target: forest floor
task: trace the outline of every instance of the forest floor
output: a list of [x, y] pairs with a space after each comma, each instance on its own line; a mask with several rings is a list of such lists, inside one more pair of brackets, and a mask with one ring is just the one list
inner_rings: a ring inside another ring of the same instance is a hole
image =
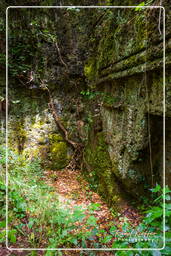
[[59, 201], [68, 208], [72, 211], [75, 206], [81, 206], [82, 209], [85, 209], [86, 217], [85, 221], [89, 216], [88, 206], [92, 204], [98, 205], [98, 210], [94, 209], [93, 214], [97, 218], [97, 222], [100, 228], [104, 229], [107, 231], [112, 224], [118, 227], [122, 227], [126, 219], [134, 227], [140, 223], [142, 216], [138, 213], [137, 209], [133, 208], [127, 201], [122, 202], [122, 212], [113, 213], [112, 211], [102, 199], [99, 194], [91, 190], [89, 184], [84, 178], [80, 170], [72, 170], [66, 169], [55, 172], [53, 170], [49, 170], [45, 171], [45, 181], [48, 185], [53, 187], [53, 189], [57, 192]]
[[[68, 206], [72, 209], [75, 206], [81, 206], [86, 209], [91, 203], [95, 203], [100, 205], [99, 209], [94, 212], [96, 216], [99, 220], [99, 223], [109, 223], [109, 221], [114, 219], [113, 215], [109, 209], [107, 205], [98, 194], [91, 190], [89, 185], [87, 181], [82, 177], [81, 171], [77, 170], [72, 170], [67, 169], [54, 172], [54, 170], [48, 170], [44, 172], [45, 176], [45, 180], [48, 185], [53, 187], [59, 196], [59, 200], [60, 200], [62, 204], [66, 204]], [[126, 202], [122, 206], [122, 213], [118, 214], [121, 216], [129, 219], [132, 223], [137, 224], [140, 220], [140, 216], [137, 211], [137, 210], [130, 206], [128, 202], [124, 201]]]
[[[83, 210], [85, 217], [80, 221], [75, 221], [76, 232], [81, 232], [86, 234], [88, 223], [94, 225], [94, 227], [98, 227], [99, 230], [103, 230], [104, 243], [106, 248], [111, 248], [113, 240], [109, 241], [105, 241], [106, 237], [111, 237], [110, 228], [112, 227], [116, 228], [118, 232], [123, 232], [122, 228], [125, 222], [129, 222], [132, 227], [133, 228], [139, 224], [142, 217], [135, 208], [134, 208], [126, 201], [122, 206], [122, 211], [117, 213], [112, 211], [98, 194], [90, 189], [90, 186], [83, 176], [80, 170], [71, 170], [66, 169], [58, 171], [48, 170], [44, 170], [41, 177], [35, 175], [35, 184], [37, 184], [38, 189], [42, 187], [42, 184], [46, 184], [45, 194], [39, 200], [43, 200], [52, 192], [54, 204], [56, 199], [59, 203], [58, 207], [63, 211], [68, 209], [70, 214], [74, 213], [75, 209], [80, 207], [81, 211]], [[21, 256], [30, 255], [61, 255], [65, 256], [82, 255], [89, 255], [89, 252], [83, 254], [75, 249], [74, 251], [64, 251], [60, 254], [53, 252], [46, 253], [42, 251], [37, 251], [37, 253], [29, 253], [28, 251], [18, 250], [12, 252], [6, 249], [0, 248], [0, 256], [12, 256], [17, 255]], [[28, 227], [29, 216], [21, 221], [28, 222], [23, 226], [22, 231], [28, 234], [25, 238], [21, 233], [17, 239], [18, 243], [14, 244], [11, 248], [19, 248], [22, 241], [26, 248], [30, 247], [28, 243], [28, 237], [32, 236], [33, 228]], [[39, 205], [41, 201], [37, 201], [37, 206], [40, 211], [39, 216], [43, 216], [46, 208], [51, 207], [53, 212], [52, 200], [45, 202], [45, 208], [41, 209]], [[106, 256], [115, 255], [114, 252], [96, 251], [93, 255]], [[92, 248], [94, 247], [91, 240], [86, 241], [87, 248]], [[93, 243], [98, 243], [100, 238], [95, 235], [93, 237]], [[42, 238], [41, 246], [34, 246], [37, 247], [47, 247], [44, 243], [44, 239]], [[35, 193], [34, 196], [40, 191], [33, 189], [30, 193]], [[31, 173], [30, 176], [26, 177], [26, 182], [31, 179]], [[40, 236], [40, 232], [38, 230], [35, 236]], [[72, 234], [75, 235], [75, 229]], [[47, 222], [51, 222], [49, 218]], [[39, 178], [36, 182], [37, 176]], [[95, 222], [95, 225], [92, 223]]]

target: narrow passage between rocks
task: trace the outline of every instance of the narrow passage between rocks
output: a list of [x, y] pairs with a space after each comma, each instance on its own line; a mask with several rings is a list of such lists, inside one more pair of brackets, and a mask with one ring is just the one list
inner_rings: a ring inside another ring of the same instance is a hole
[[97, 222], [100, 228], [108, 231], [110, 226], [117, 226], [117, 228], [121, 227], [124, 223], [126, 219], [128, 221], [134, 226], [140, 223], [141, 216], [138, 214], [137, 210], [130, 206], [128, 202], [125, 202], [122, 206], [122, 212], [115, 214], [112, 211], [97, 193], [91, 190], [89, 184], [84, 178], [80, 170], [73, 170], [66, 169], [57, 171], [51, 170], [47, 170], [44, 172], [45, 176], [44, 179], [47, 184], [52, 187], [56, 191], [58, 195], [58, 199], [62, 206], [68, 207], [72, 212], [74, 208], [78, 206], [85, 210], [87, 220], [90, 214], [88, 209], [91, 204], [96, 205], [93, 208], [93, 215], [97, 218]]

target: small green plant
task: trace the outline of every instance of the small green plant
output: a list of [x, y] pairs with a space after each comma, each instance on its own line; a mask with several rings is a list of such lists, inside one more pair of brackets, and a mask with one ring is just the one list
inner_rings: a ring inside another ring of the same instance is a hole
[[88, 90], [86, 91], [81, 91], [80, 94], [86, 98], [90, 100], [96, 98], [96, 96], [100, 95], [102, 93]]
[[139, 3], [135, 9], [135, 11], [140, 11], [144, 9], [141, 7], [145, 6], [145, 2], [144, 1], [140, 3], [140, 5]]
[[[168, 187], [162, 189], [160, 185], [156, 185], [156, 187], [150, 190], [156, 197], [153, 202], [151, 207], [145, 211], [145, 216], [142, 222], [133, 230], [129, 223], [125, 223], [123, 229], [124, 233], [130, 233], [130, 239], [125, 239], [125, 241], [115, 241], [112, 246], [114, 248], [118, 247], [121, 248], [130, 246], [134, 248], [159, 248], [163, 247], [163, 208], [164, 206], [163, 201], [164, 191], [165, 193], [165, 197], [166, 201], [165, 206], [165, 214], [166, 218], [165, 227], [166, 243], [166, 247], [160, 252], [159, 250], [157, 255], [170, 255], [171, 251], [169, 244], [171, 240], [171, 234], [170, 230], [171, 222], [171, 207], [170, 198], [171, 200], [170, 194], [171, 192]], [[146, 254], [142, 251], [137, 254], [140, 255], [155, 255], [155, 251], [148, 251]], [[126, 255], [119, 252], [115, 255]]]
[[152, 4], [153, 0], [149, 0], [145, 2], [144, 1], [137, 5], [137, 8], [136, 6], [135, 11], [141, 11], [145, 9], [141, 7], [146, 6], [148, 6]]

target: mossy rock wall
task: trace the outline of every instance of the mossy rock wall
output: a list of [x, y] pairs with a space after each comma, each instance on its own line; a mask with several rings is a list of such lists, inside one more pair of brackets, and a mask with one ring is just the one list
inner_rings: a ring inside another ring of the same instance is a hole
[[[80, 18], [82, 14], [74, 15], [72, 10], [68, 10], [68, 15], [63, 18], [66, 10], [51, 8], [20, 9], [10, 8], [8, 13], [9, 15], [9, 61], [10, 65], [9, 70], [9, 96], [9, 120], [8, 124], [9, 132], [9, 146], [16, 150], [25, 156], [30, 158], [39, 157], [47, 167], [55, 169], [60, 169], [66, 166], [73, 152], [66, 143], [60, 138], [59, 140], [60, 132], [55, 123], [48, 107], [48, 104], [50, 100], [46, 91], [40, 88], [41, 81], [45, 81], [52, 95], [57, 113], [62, 123], [69, 133], [70, 138], [79, 142], [79, 131], [82, 135], [82, 131], [77, 129], [81, 119], [79, 109], [79, 99], [81, 88], [85, 84], [82, 78], [83, 74], [83, 61], [85, 58], [84, 50], [81, 44], [82, 41], [77, 38], [81, 35], [74, 30], [84, 29], [84, 23]], [[33, 83], [29, 83], [28, 78], [31, 69], [35, 75]], [[55, 43], [56, 39], [58, 43], [59, 51], [57, 49]], [[81, 26], [75, 26], [78, 22]], [[63, 22], [58, 22], [63, 19]], [[62, 63], [67, 63], [66, 66]]]
[[[9, 110], [8, 127], [8, 143], [9, 147], [18, 153], [22, 154], [25, 158], [33, 160], [33, 159], [38, 158], [42, 163], [46, 167], [56, 170], [64, 168], [68, 163], [70, 152], [68, 147], [62, 138], [57, 128], [52, 115], [48, 107], [48, 100], [45, 94], [41, 90], [39, 92], [42, 97], [38, 96], [38, 92], [31, 91], [18, 89], [18, 94], [16, 90], [10, 90], [10, 96], [9, 94], [10, 102]], [[55, 101], [59, 103], [59, 99], [56, 98]]]
[[[162, 157], [163, 122], [162, 117], [163, 109], [162, 102], [163, 96], [160, 78], [161, 74], [156, 75], [156, 73], [148, 73], [149, 77], [147, 85], [143, 86], [141, 75], [132, 76], [118, 81], [113, 81], [110, 83], [104, 85], [105, 89], [104, 90], [110, 93], [111, 97], [119, 97], [119, 103], [109, 106], [104, 103], [102, 109], [101, 108], [102, 114], [103, 128], [105, 131], [105, 141], [108, 146], [108, 149], [112, 163], [115, 167], [113, 170], [115, 174], [122, 182], [127, 190], [138, 196], [138, 195], [143, 193], [145, 183], [152, 187], [152, 183], [161, 182], [162, 178]], [[147, 87], [150, 92], [146, 94]]]
[[[125, 191], [129, 194], [138, 198], [145, 193], [157, 183], [162, 184], [163, 178], [163, 115], [164, 107], [163, 103], [164, 99], [163, 56], [163, 36], [159, 31], [158, 23], [156, 21], [159, 13], [159, 9], [153, 10], [137, 11], [130, 9], [125, 14], [125, 10], [117, 11], [111, 9], [111, 16], [101, 21], [101, 26], [96, 28], [94, 43], [94, 49], [87, 62], [84, 70], [89, 82], [90, 87], [104, 95], [101, 104], [100, 112], [104, 142], [104, 158], [106, 158], [106, 152], [108, 152], [110, 161], [110, 165], [105, 166], [100, 163], [101, 156], [97, 154], [95, 158], [89, 156], [98, 150], [98, 146], [94, 146], [94, 141], [98, 141], [98, 132], [95, 132], [96, 128], [96, 122], [93, 123], [91, 128], [95, 133], [89, 132], [92, 138], [88, 140], [92, 146], [88, 145], [85, 154], [86, 165], [98, 175], [100, 170], [103, 183], [112, 184], [115, 189], [118, 183], [122, 184]], [[168, 185], [171, 181], [170, 164], [170, 150], [171, 146], [170, 142], [169, 127], [171, 123], [171, 112], [170, 95], [171, 85], [170, 81], [171, 77], [169, 71], [171, 67], [171, 38], [170, 31], [166, 29], [166, 123], [168, 128], [166, 130], [166, 181]], [[110, 193], [105, 185], [105, 192], [112, 201], [112, 197], [116, 192], [114, 188]], [[170, 10], [168, 7], [166, 15], [166, 21], [168, 25], [171, 21], [169, 16]], [[110, 183], [107, 174], [103, 175], [106, 171], [110, 173]], [[97, 162], [98, 169], [94, 168]], [[167, 7], [169, 2], [165, 1]], [[103, 184], [100, 180], [98, 184]]]

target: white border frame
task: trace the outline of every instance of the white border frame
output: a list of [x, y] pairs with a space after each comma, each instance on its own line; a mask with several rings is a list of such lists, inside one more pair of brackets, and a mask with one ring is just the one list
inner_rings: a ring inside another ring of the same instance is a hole
[[[165, 109], [166, 111], [165, 104], [165, 8], [162, 6], [9, 6], [6, 10], [6, 248], [10, 250], [11, 251], [15, 250], [32, 251], [32, 250], [37, 251], [59, 251], [57, 250], [64, 251], [118, 251], [116, 250], [125, 251], [150, 251], [154, 250], [159, 251], [164, 249], [166, 244], [165, 239]], [[8, 10], [14, 8], [61, 8], [59, 9], [68, 8], [83, 8], [87, 9], [94, 8], [92, 9], [101, 8], [111, 9], [116, 8], [116, 9], [133, 8], [138, 8], [136, 7], [144, 9], [147, 8], [151, 9], [156, 8], [163, 10], [163, 247], [161, 248], [16, 248], [8, 247]]]

